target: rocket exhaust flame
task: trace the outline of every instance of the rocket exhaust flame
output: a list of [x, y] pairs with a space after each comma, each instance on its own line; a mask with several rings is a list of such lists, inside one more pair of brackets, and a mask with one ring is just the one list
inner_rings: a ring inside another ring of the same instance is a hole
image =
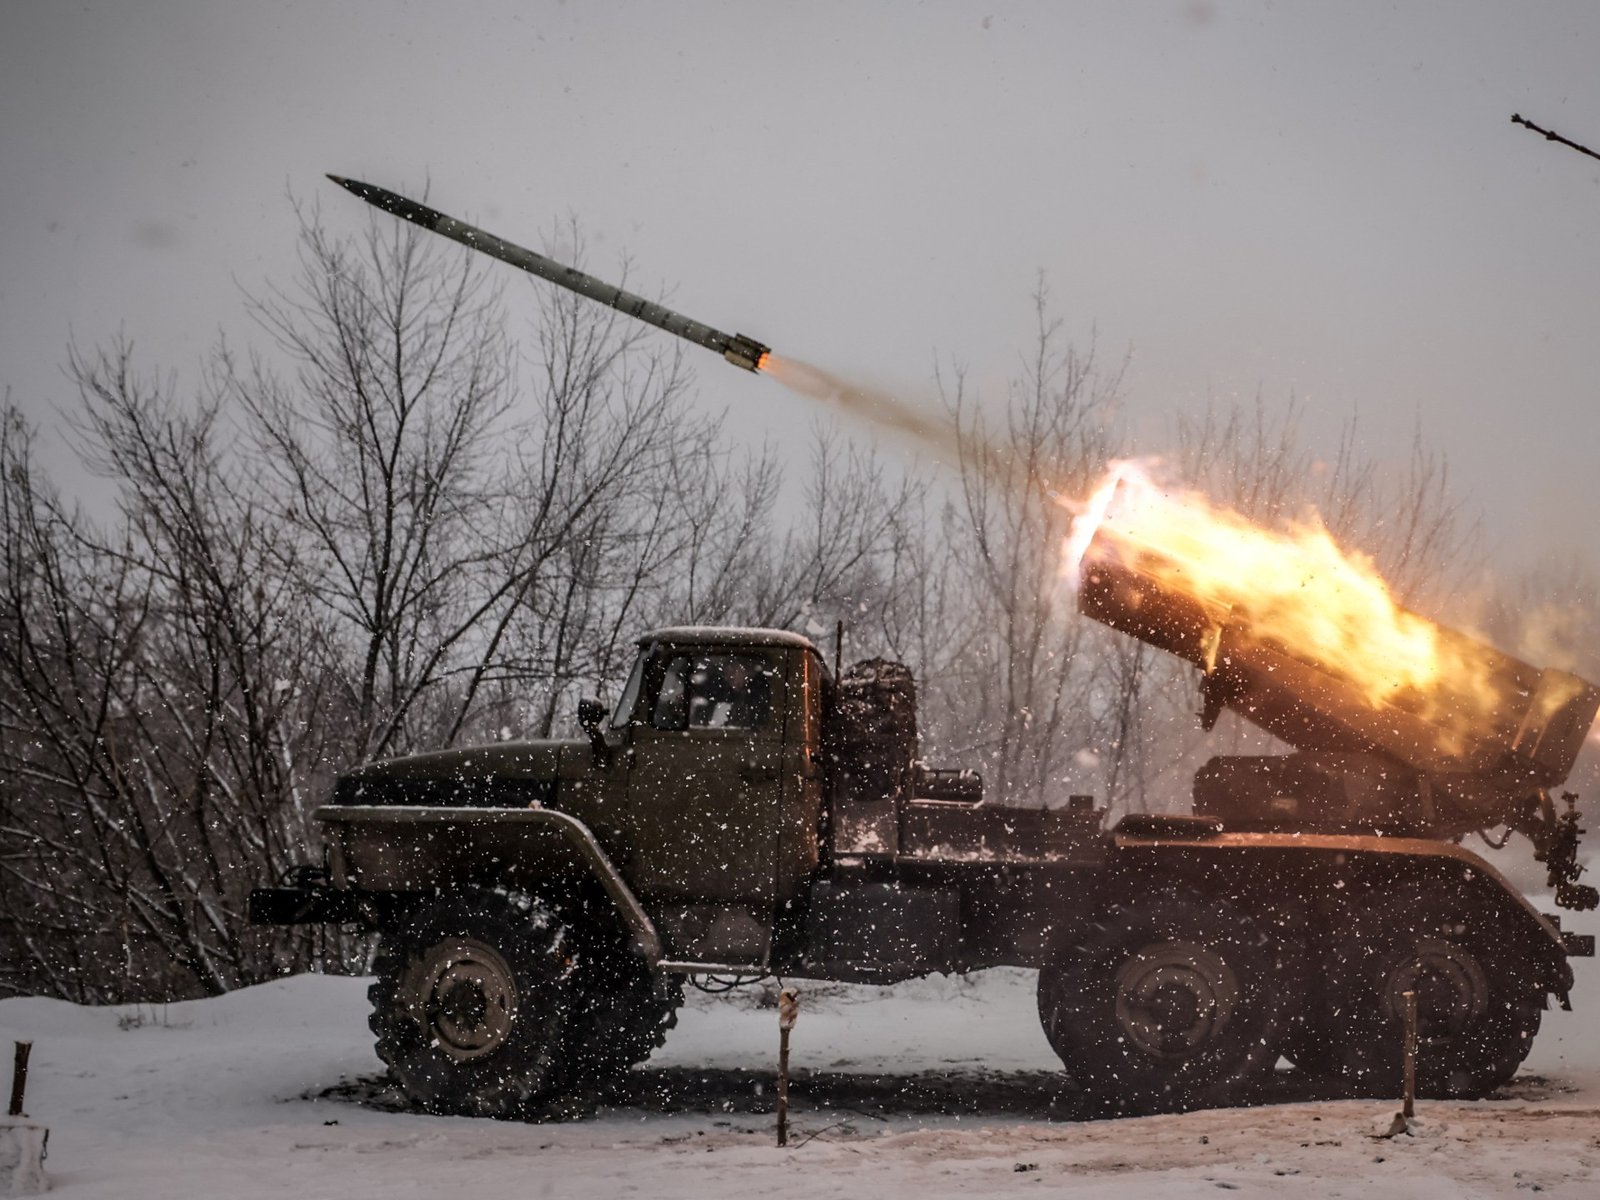
[[1149, 470], [1156, 466], [1156, 460], [1147, 460], [1148, 468], [1135, 460], [1116, 460], [1110, 464], [1105, 479], [1093, 489], [1087, 500], [1081, 503], [1067, 502], [1074, 512], [1066, 548], [1064, 571], [1075, 591], [1080, 587], [1082, 562], [1090, 543], [1106, 520], [1111, 503], [1124, 479], [1150, 480]]

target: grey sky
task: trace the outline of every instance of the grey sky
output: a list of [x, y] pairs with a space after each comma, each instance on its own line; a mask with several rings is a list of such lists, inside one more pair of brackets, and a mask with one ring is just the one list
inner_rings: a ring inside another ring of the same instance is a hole
[[[982, 387], [997, 386], [1027, 342], [1034, 273], [1044, 270], [1067, 329], [1115, 356], [1131, 345], [1130, 402], [1146, 428], [1208, 397], [1301, 395], [1321, 433], [1359, 409], [1369, 452], [1400, 451], [1418, 414], [1470, 499], [1489, 508], [1499, 554], [1510, 559], [1569, 543], [1592, 555], [1599, 501], [1600, 164], [1508, 124], [1514, 110], [1588, 144], [1600, 144], [1600, 4], [512, 4], [10, 3], [0, 6], [0, 385], [41, 420], [69, 394], [59, 368], [69, 336], [91, 346], [124, 329], [150, 364], [192, 373], [219, 328], [245, 336], [236, 287], [291, 277], [297, 246], [286, 190], [319, 202], [330, 224], [358, 229], [366, 211], [321, 178], [330, 169], [417, 195], [428, 178], [438, 207], [539, 247], [563, 215], [580, 218], [598, 274], [628, 253], [639, 290], [667, 289], [686, 313], [804, 358], [926, 394], [935, 354], [965, 361]], [[775, 386], [697, 355], [704, 404], [728, 408], [739, 436], [802, 434], [811, 416]]]

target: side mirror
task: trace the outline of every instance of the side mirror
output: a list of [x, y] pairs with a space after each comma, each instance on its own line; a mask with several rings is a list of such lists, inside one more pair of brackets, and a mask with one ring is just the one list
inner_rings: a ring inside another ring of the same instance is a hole
[[596, 757], [606, 756], [607, 748], [602, 731], [602, 727], [608, 714], [607, 708], [599, 699], [585, 698], [579, 701], [577, 714], [580, 727], [589, 739]]
[[592, 698], [584, 698], [579, 701], [578, 708], [578, 718], [580, 726], [585, 733], [592, 735], [603, 723], [607, 715], [607, 708], [600, 700]]

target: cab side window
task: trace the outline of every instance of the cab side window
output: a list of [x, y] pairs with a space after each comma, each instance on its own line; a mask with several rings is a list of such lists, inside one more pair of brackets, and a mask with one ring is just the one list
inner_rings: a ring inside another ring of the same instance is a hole
[[773, 667], [763, 658], [751, 654], [674, 654], [665, 667], [651, 714], [651, 726], [665, 731], [704, 728], [761, 728], [771, 719]]
[[680, 655], [670, 659], [666, 666], [652, 711], [650, 722], [652, 727], [662, 730], [680, 730], [688, 727], [688, 685], [693, 663], [688, 657]]

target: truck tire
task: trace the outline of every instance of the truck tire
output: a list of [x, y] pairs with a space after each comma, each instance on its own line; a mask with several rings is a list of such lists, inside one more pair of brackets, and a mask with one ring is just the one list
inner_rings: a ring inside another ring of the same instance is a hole
[[562, 1094], [568, 1083], [573, 964], [568, 930], [552, 905], [518, 892], [485, 889], [450, 893], [428, 904], [402, 924], [384, 931], [369, 996], [373, 1007], [369, 1022], [376, 1037], [376, 1049], [409, 1097], [430, 1112], [501, 1118], [521, 1116], [532, 1104]]
[[851, 800], [874, 801], [897, 797], [908, 784], [918, 749], [917, 713], [914, 679], [909, 668], [899, 663], [875, 658], [856, 663], [843, 670], [837, 686], [834, 709], [828, 724], [831, 756], [841, 789]]
[[574, 1086], [600, 1088], [617, 1079], [663, 1044], [667, 1034], [677, 1023], [677, 1011], [684, 998], [680, 979], [653, 970], [632, 946], [612, 915], [583, 914], [573, 922], [577, 955], [574, 989], [578, 998], [574, 1018]]
[[1277, 1059], [1284, 1011], [1281, 961], [1275, 945], [1252, 918], [1222, 900], [1173, 887], [1114, 907], [1097, 922], [1096, 931], [1060, 963], [1040, 972], [1038, 996], [1041, 1019], [1047, 1037], [1068, 1072], [1102, 1111], [1128, 1115], [1248, 1102], [1270, 1074]]
[[1498, 913], [1460, 886], [1415, 886], [1357, 903], [1344, 935], [1333, 949], [1337, 1025], [1347, 1081], [1357, 1094], [1395, 1095], [1402, 1086], [1406, 990], [1416, 990], [1418, 1006], [1417, 1092], [1435, 1098], [1480, 1098], [1510, 1080], [1526, 1056], [1539, 1029], [1544, 998], [1533, 971]]

